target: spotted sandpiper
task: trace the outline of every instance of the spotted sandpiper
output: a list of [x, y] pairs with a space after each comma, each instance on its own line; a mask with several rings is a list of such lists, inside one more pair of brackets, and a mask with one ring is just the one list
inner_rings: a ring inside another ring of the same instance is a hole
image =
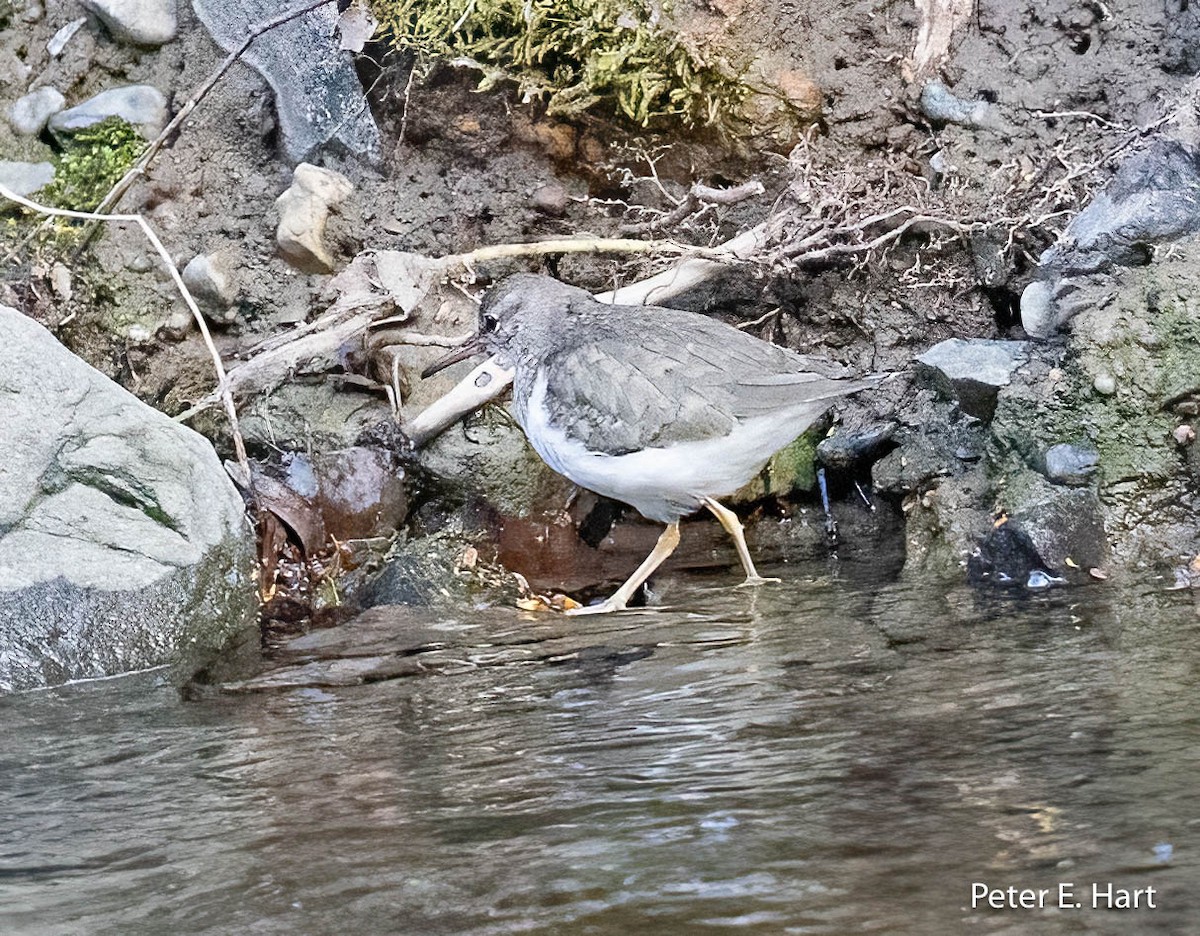
[[806, 431], [836, 399], [876, 384], [880, 378], [842, 379], [814, 374], [810, 360], [711, 318], [693, 312], [657, 307], [604, 304], [584, 290], [538, 274], [516, 274], [501, 281], [483, 297], [475, 339], [425, 369], [425, 378], [457, 361], [485, 352], [513, 377], [514, 415], [530, 443], [548, 465], [582, 487], [631, 505], [646, 517], [667, 525], [652, 552], [625, 583], [604, 603], [576, 609], [574, 613], [620, 611], [679, 543], [679, 519], [704, 507], [711, 511], [733, 539], [749, 586], [768, 582], [755, 570], [738, 517], [716, 499], [736, 492], [761, 470], [771, 455]]

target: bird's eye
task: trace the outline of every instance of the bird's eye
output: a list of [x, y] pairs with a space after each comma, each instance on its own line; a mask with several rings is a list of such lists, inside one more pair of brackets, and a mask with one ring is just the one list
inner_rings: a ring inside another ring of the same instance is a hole
[[498, 320], [495, 315], [485, 314], [482, 318], [482, 330], [485, 332], [494, 332], [498, 325]]

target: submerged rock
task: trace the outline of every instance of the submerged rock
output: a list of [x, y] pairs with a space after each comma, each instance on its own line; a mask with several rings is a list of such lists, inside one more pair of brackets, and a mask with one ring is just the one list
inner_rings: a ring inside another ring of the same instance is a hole
[[44, 328], [15, 310], [0, 306], [0, 448], [5, 454], [0, 479], [0, 693], [126, 672], [216, 653], [252, 625], [257, 606], [254, 576], [254, 541], [244, 515], [244, 506], [207, 440], [141, 402], [64, 349]]

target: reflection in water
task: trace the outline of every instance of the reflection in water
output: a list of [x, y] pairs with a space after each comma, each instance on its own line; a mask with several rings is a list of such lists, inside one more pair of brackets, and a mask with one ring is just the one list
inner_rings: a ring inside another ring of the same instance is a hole
[[[1200, 920], [1196, 857], [1200, 828], [1195, 792], [1200, 753], [1197, 619], [1190, 594], [1102, 587], [1025, 597], [993, 596], [955, 588], [939, 593], [859, 581], [859, 569], [844, 564], [835, 578], [823, 567], [790, 566], [788, 584], [749, 593], [696, 577], [667, 579], [663, 599], [676, 610], [572, 620], [585, 636], [583, 653], [492, 666], [477, 624], [461, 628], [459, 673], [393, 680], [355, 688], [287, 690], [182, 704], [153, 674], [0, 700], [5, 742], [0, 751], [0, 931], [7, 933], [689, 933], [733, 929], [756, 933], [1189, 932]], [[998, 910], [970, 906], [973, 882], [1040, 889], [1072, 881], [1083, 909]], [[1158, 909], [1115, 913], [1090, 909], [1092, 881], [1133, 889], [1154, 886]], [[525, 625], [515, 612], [489, 612], [508, 632]]]

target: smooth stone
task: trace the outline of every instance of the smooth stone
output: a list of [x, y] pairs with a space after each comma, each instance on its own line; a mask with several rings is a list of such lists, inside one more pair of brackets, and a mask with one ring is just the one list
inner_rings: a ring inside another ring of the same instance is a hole
[[1077, 486], [1088, 484], [1097, 470], [1099, 463], [1099, 454], [1095, 451], [1064, 443], [1060, 443], [1051, 447], [1045, 454], [1045, 476], [1053, 483]]
[[83, 7], [98, 16], [108, 30], [118, 41], [138, 46], [157, 47], [173, 40], [178, 32], [175, 0], [81, 0]]
[[235, 320], [237, 312], [234, 307], [240, 290], [233, 275], [235, 258], [228, 252], [220, 251], [212, 254], [195, 256], [182, 271], [182, 279], [201, 310], [209, 320], [222, 324], [228, 324]]
[[957, 400], [963, 412], [987, 422], [993, 416], [999, 389], [1008, 385], [1015, 370], [1028, 359], [1028, 342], [954, 338], [942, 341], [917, 358], [917, 362], [938, 390], [951, 399]]
[[33, 136], [39, 134], [45, 127], [50, 118], [65, 107], [65, 98], [56, 88], [44, 86], [18, 99], [8, 110], [8, 120], [16, 133]]
[[215, 654], [252, 628], [257, 610], [254, 537], [246, 520], [244, 504], [208, 440], [145, 404], [65, 349], [45, 328], [14, 309], [0, 307], [0, 448], [5, 454], [0, 479], [0, 693], [114, 675]]
[[0, 161], [0, 183], [18, 195], [29, 196], [51, 182], [55, 176], [54, 166], [48, 162], [35, 163]]
[[1052, 336], [1057, 330], [1057, 322], [1054, 309], [1053, 290], [1049, 283], [1042, 281], [1033, 281], [1026, 286], [1021, 295], [1020, 302], [1020, 311], [1022, 326], [1027, 334], [1036, 338], [1046, 338]]
[[940, 81], [931, 81], [922, 88], [920, 103], [923, 111], [930, 119], [938, 123], [950, 123], [974, 128], [989, 129], [999, 129], [1003, 127], [1004, 121], [995, 105], [985, 101], [968, 101], [954, 95]]
[[354, 189], [353, 182], [339, 173], [302, 162], [294, 171], [292, 185], [275, 200], [280, 216], [276, 237], [279, 250], [291, 264], [304, 272], [327, 273], [333, 271], [335, 260], [323, 240], [330, 207], [344, 200]]
[[534, 208], [540, 212], [552, 217], [563, 217], [566, 213], [568, 206], [568, 194], [565, 188], [557, 183], [547, 183], [537, 188], [532, 194], [531, 199]]
[[78, 105], [58, 113], [51, 117], [48, 123], [49, 129], [55, 134], [70, 134], [86, 128], [113, 116], [120, 117], [138, 129], [150, 141], [163, 129], [169, 118], [166, 97], [156, 88], [149, 85], [130, 85], [104, 91]]

